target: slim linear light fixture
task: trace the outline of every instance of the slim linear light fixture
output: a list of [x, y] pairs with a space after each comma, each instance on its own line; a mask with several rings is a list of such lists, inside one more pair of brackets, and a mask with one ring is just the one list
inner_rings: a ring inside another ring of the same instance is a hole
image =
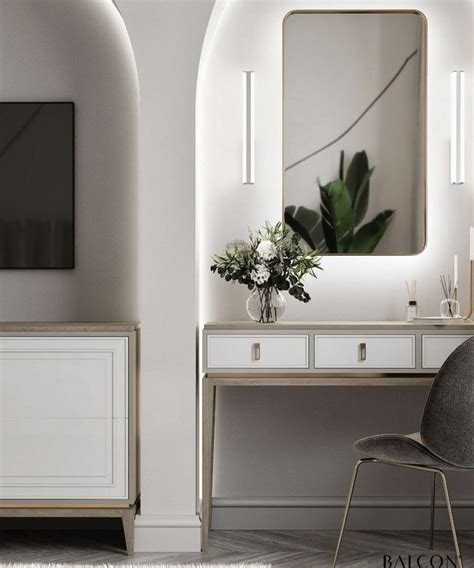
[[451, 184], [464, 184], [465, 180], [465, 94], [464, 90], [465, 82], [465, 75], [464, 71], [453, 71], [451, 75], [451, 145], [450, 149], [451, 165], [450, 170]]
[[255, 135], [254, 112], [254, 93], [255, 75], [254, 71], [243, 71], [243, 136], [242, 159], [242, 184], [255, 184]]

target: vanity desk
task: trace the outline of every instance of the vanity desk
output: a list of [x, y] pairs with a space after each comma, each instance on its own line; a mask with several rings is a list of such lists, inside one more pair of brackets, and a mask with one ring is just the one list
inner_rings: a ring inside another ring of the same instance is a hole
[[260, 324], [252, 322], [212, 322], [204, 326], [202, 341], [203, 357], [203, 500], [202, 504], [203, 550], [207, 550], [209, 530], [211, 526], [214, 440], [214, 422], [217, 387], [254, 387], [271, 386], [294, 387], [302, 386], [367, 387], [427, 386], [431, 384], [438, 369], [453, 350], [474, 334], [474, 323], [461, 321], [447, 325], [439, 325], [399, 322], [284, 322], [273, 324]]

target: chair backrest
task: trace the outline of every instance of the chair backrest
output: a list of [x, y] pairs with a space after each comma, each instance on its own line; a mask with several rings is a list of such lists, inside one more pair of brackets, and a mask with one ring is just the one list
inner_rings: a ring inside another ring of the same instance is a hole
[[424, 444], [439, 458], [455, 466], [466, 468], [474, 468], [474, 336], [459, 346], [447, 359], [436, 376], [428, 397], [423, 414], [421, 429], [421, 438]]

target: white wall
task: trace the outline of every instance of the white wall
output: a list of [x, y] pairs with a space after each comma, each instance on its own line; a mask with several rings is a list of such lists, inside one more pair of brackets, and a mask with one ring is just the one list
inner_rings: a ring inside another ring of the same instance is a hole
[[65, 321], [138, 320], [138, 85], [133, 54], [125, 27], [111, 0], [77, 0], [65, 2], [54, 0], [0, 0], [0, 98], [5, 101], [72, 101], [76, 103], [76, 173], [75, 202], [76, 268], [72, 270], [0, 270], [0, 319], [19, 321]]
[[[72, 271], [0, 271], [0, 318], [6, 320], [139, 320], [142, 312], [141, 373], [141, 515], [137, 519], [136, 550], [200, 550], [200, 522], [197, 516], [196, 396], [195, 201], [195, 116], [196, 82], [202, 43], [213, 0], [121, 0], [117, 2], [128, 29], [111, 0], [0, 0], [0, 97], [4, 100], [71, 100], [76, 102], [76, 269]], [[141, 145], [141, 214], [139, 251], [138, 194], [138, 140]], [[137, 71], [128, 32], [132, 38], [140, 76], [141, 110], [139, 106]], [[139, 252], [141, 259], [141, 278], [139, 283]]]
[[[282, 19], [290, 9], [374, 9], [374, 1], [343, 1], [235, 0], [227, 2], [200, 80], [198, 148], [201, 225], [200, 239], [201, 323], [210, 320], [246, 320], [244, 287], [232, 287], [209, 272], [210, 257], [234, 237], [246, 238], [248, 227], [257, 228], [267, 219], [274, 222], [281, 218], [282, 159], [281, 98]], [[426, 389], [274, 389], [228, 389], [218, 394], [215, 481], [216, 502], [230, 507], [215, 511], [216, 526], [258, 526], [259, 509], [238, 508], [243, 504], [275, 503], [276, 497], [294, 505], [302, 496], [304, 503], [342, 505], [355, 456], [351, 449], [352, 441], [364, 435], [387, 431], [409, 432], [417, 430], [426, 394]], [[467, 70], [468, 156], [471, 152], [472, 32], [472, 4], [469, 0], [377, 1], [377, 9], [419, 9], [428, 17], [428, 245], [421, 255], [409, 257], [325, 257], [320, 278], [306, 283], [313, 299], [308, 306], [289, 298], [285, 320], [403, 320], [406, 298], [404, 279], [418, 279], [420, 300], [423, 314], [437, 314], [440, 300], [439, 273], [451, 271], [454, 252], [460, 255], [461, 302], [466, 311], [468, 292], [468, 229], [472, 221], [472, 176], [470, 160], [467, 166], [467, 182], [462, 188], [449, 185], [450, 73], [454, 68]], [[256, 72], [256, 185], [241, 185], [241, 72], [252, 68]], [[428, 495], [428, 487], [419, 476], [388, 471], [379, 477], [374, 471], [363, 474], [359, 495], [375, 498]], [[305, 519], [294, 510], [282, 519], [274, 508], [264, 521], [285, 526], [318, 521]], [[453, 494], [458, 497], [472, 497], [473, 481], [453, 476]], [[323, 510], [326, 527], [339, 523], [339, 516]], [[373, 517], [372, 526], [380, 526], [381, 512]], [[410, 512], [409, 518], [421, 520]]]
[[200, 522], [197, 513], [196, 323], [197, 317], [195, 251], [195, 107], [197, 74], [202, 44], [213, 0], [119, 0], [118, 4], [130, 35], [138, 67], [141, 95], [141, 312], [142, 329], [141, 354], [141, 513], [136, 522], [136, 550], [200, 550]]

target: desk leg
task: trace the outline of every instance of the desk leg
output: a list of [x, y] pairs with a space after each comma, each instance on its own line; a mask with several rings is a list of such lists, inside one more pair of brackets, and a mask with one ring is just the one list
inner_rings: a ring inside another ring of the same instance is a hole
[[212, 519], [212, 496], [213, 474], [214, 434], [216, 388], [211, 378], [203, 377], [203, 394], [202, 398], [203, 410], [203, 483], [202, 518], [202, 549], [205, 553], [208, 548], [208, 540]]

